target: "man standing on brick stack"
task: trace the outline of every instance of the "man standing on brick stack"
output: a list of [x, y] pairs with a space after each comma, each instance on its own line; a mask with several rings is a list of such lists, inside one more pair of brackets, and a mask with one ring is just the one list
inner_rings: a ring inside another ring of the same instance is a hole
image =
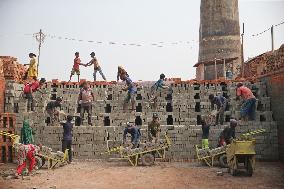
[[92, 111], [92, 103], [95, 99], [94, 98], [94, 94], [89, 86], [87, 82], [85, 82], [81, 85], [83, 86], [81, 90], [78, 98], [78, 102], [81, 107], [80, 116], [81, 120], [80, 125], [83, 124], [84, 118], [84, 113], [87, 112], [88, 116], [88, 123], [91, 127], [92, 125], [91, 117]]
[[228, 102], [228, 101], [225, 97], [221, 96], [215, 96], [212, 94], [210, 94], [209, 97], [209, 99], [211, 103], [211, 110], [215, 109], [214, 108], [214, 103], [217, 107], [217, 109], [216, 120], [215, 125], [218, 125], [220, 123], [222, 125], [223, 125], [224, 119], [224, 113], [226, 109]]
[[251, 90], [243, 85], [242, 83], [238, 83], [237, 86], [237, 100], [241, 97], [243, 98], [244, 102], [242, 105], [240, 110], [241, 118], [243, 121], [246, 120], [247, 115], [248, 116], [248, 120], [255, 120], [256, 103], [256, 99]]
[[77, 52], [76, 51], [75, 56], [73, 67], [71, 73], [70, 78], [68, 82], [70, 82], [72, 78], [72, 76], [76, 73], [78, 77], [78, 83], [80, 80], [80, 65], [84, 65], [85, 67], [85, 65], [81, 63], [81, 61], [79, 57], [79, 52]]
[[157, 91], [161, 88], [162, 89], [167, 89], [170, 87], [166, 85], [165, 86], [164, 80], [165, 82], [165, 76], [162, 72], [162, 74], [160, 74], [160, 78], [151, 88], [151, 93], [150, 102], [153, 102], [153, 108], [156, 109], [157, 109], [157, 101], [159, 94], [158, 95], [159, 91]]
[[128, 105], [128, 104], [131, 100], [132, 110], [132, 112], [135, 112], [135, 95], [137, 90], [136, 89], [135, 85], [129, 77], [128, 78], [126, 74], [123, 74], [121, 77], [122, 80], [126, 82], [127, 87], [122, 89], [124, 91], [128, 91], [127, 94], [127, 95], [124, 101], [123, 107], [124, 113], [126, 112]]
[[160, 127], [159, 118], [157, 113], [154, 113], [153, 115], [153, 119], [148, 125], [148, 140], [152, 143], [155, 138], [155, 143], [157, 143], [159, 141], [161, 129]]
[[34, 111], [34, 106], [33, 93], [37, 91], [38, 91], [43, 94], [44, 94], [40, 89], [40, 87], [47, 81], [43, 78], [42, 77], [40, 81], [38, 81], [36, 77], [33, 77], [33, 81], [31, 83], [27, 83], [24, 87], [24, 92], [23, 90], [26, 100], [27, 98], [28, 103], [27, 108], [28, 113], [30, 111]]
[[96, 57], [95, 58], [95, 53], [93, 52], [90, 54], [92, 59], [89, 63], [85, 64], [86, 68], [88, 66], [94, 65], [94, 74], [93, 72], [94, 81], [96, 81], [96, 76], [97, 72], [99, 72], [103, 79], [106, 81], [106, 78], [102, 71], [102, 70], [100, 66]]

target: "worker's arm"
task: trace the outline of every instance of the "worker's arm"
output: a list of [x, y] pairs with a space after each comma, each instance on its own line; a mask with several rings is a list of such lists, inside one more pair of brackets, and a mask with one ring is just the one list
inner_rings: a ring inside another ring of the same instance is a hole
[[78, 105], [79, 103], [82, 98], [82, 91], [80, 91], [77, 101]]
[[89, 63], [85, 64], [85, 66], [90, 66], [94, 64], [92, 59]]
[[123, 138], [123, 145], [126, 141], [127, 129], [127, 128], [124, 129]]

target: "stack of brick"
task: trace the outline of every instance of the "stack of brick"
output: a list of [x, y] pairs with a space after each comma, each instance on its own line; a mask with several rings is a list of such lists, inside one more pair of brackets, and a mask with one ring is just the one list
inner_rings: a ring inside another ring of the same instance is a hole
[[[0, 135], [0, 162], [13, 162], [13, 158], [14, 154], [12, 146], [13, 145], [12, 140], [9, 136]], [[15, 122], [16, 124], [15, 114], [11, 113], [4, 113], [0, 114], [0, 131], [4, 131], [8, 133], [15, 133]]]
[[[138, 83], [138, 89], [136, 99], [136, 114], [123, 113], [122, 108], [122, 104], [127, 92], [122, 91], [123, 83], [108, 83], [104, 82], [90, 83], [96, 99], [93, 105], [92, 114], [93, 127], [89, 126], [83, 126], [77, 127], [79, 122], [79, 111], [77, 100], [80, 88], [80, 83], [72, 83], [60, 82], [54, 80], [43, 87], [47, 94], [43, 95], [39, 93], [35, 93], [35, 112], [26, 112], [27, 103], [25, 99], [19, 96], [22, 85], [11, 81], [7, 81], [6, 95], [7, 111], [16, 111], [17, 129], [18, 134], [24, 119], [30, 119], [33, 123], [33, 127], [36, 133], [35, 138], [37, 143], [41, 143], [55, 150], [61, 150], [61, 143], [63, 130], [61, 126], [46, 126], [46, 119], [45, 108], [48, 101], [54, 100], [59, 96], [63, 98], [62, 110], [76, 117], [75, 122], [75, 127], [73, 133], [73, 151], [75, 158], [87, 159], [92, 158], [106, 158], [101, 153], [113, 147], [119, 146], [122, 141], [123, 130], [127, 121], [135, 121], [138, 126], [141, 127], [142, 137], [142, 141], [147, 140], [147, 124], [152, 118], [153, 113], [158, 112], [162, 126], [162, 136], [166, 132], [173, 142], [173, 144], [167, 153], [167, 158], [173, 160], [186, 160], [195, 158], [195, 152], [194, 145], [200, 144], [202, 133], [200, 123], [202, 115], [207, 115], [210, 111], [210, 103], [208, 98], [209, 94], [222, 95], [230, 99], [230, 104], [225, 113], [225, 125], [212, 127], [210, 131], [210, 147], [216, 147], [220, 133], [228, 123], [231, 117], [240, 118], [240, 102], [236, 101], [236, 82], [224, 83], [226, 82], [209, 82], [169, 81], [172, 90], [165, 89], [159, 90], [158, 108], [155, 112], [150, 106], [149, 100], [150, 96], [150, 88], [154, 82], [144, 82]], [[278, 154], [276, 141], [277, 135], [276, 124], [273, 120], [270, 104], [270, 99], [266, 93], [266, 85], [260, 81], [253, 84], [249, 82], [243, 83], [252, 89], [257, 97], [257, 114], [255, 122], [248, 122], [248, 125], [242, 125], [237, 128], [237, 135], [256, 129], [265, 128], [266, 132], [258, 137], [256, 147], [258, 159], [277, 159]], [[85, 120], [82, 125], [87, 125]], [[13, 103], [11, 100], [13, 96]]]
[[8, 56], [0, 56], [1, 61], [2, 59], [3, 64], [3, 68], [4, 76], [6, 80], [13, 80], [18, 82], [22, 81], [24, 76], [26, 72], [26, 68], [21, 64], [17, 62], [17, 58]]

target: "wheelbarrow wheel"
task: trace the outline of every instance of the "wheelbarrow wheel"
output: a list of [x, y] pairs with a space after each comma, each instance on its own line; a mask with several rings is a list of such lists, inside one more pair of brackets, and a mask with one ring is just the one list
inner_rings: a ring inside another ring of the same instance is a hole
[[142, 165], [146, 166], [150, 166], [154, 164], [155, 159], [153, 155], [149, 153], [145, 154], [143, 154], [141, 158]]
[[224, 154], [220, 156], [219, 159], [220, 166], [223, 168], [228, 168], [227, 158], [226, 154]]

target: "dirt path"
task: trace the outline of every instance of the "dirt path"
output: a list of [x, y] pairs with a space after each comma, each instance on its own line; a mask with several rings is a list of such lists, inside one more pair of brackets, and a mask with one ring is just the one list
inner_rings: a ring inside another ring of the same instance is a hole
[[[113, 188], [118, 189], [190, 189], [250, 189], [269, 189], [284, 189], [284, 164], [276, 163], [257, 163], [256, 171], [252, 177], [241, 176], [233, 177], [227, 173], [222, 176], [217, 176], [216, 172], [220, 170], [219, 168], [200, 167], [195, 164], [185, 163], [158, 163], [154, 166], [150, 167], [132, 167], [123, 162], [107, 162], [96, 161], [92, 162], [75, 162], [71, 164], [54, 170], [39, 170], [35, 176], [29, 177], [31, 180], [13, 179], [5, 180], [0, 176], [0, 189], [29, 189], [35, 187], [38, 189], [95, 189], [109, 189]], [[9, 171], [11, 172], [15, 165], [12, 164], [8, 165], [0, 165], [0, 174]]]

